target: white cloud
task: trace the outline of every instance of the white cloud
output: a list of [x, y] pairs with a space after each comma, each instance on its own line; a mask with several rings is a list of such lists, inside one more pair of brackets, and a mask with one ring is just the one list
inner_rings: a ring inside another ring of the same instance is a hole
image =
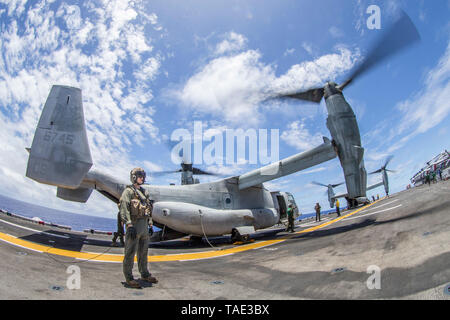
[[[217, 165], [215, 165], [207, 166], [206, 171], [214, 173], [225, 176], [233, 176], [242, 174], [246, 172], [246, 171], [242, 166], [241, 164], [234, 164], [228, 165], [228, 164], [225, 166], [221, 164]], [[217, 180], [217, 178], [211, 178], [211, 181]]]
[[222, 55], [226, 53], [230, 53], [242, 50], [245, 47], [247, 40], [243, 35], [238, 34], [234, 32], [230, 32], [226, 34], [225, 39], [216, 46], [215, 54], [218, 55]]
[[271, 67], [263, 65], [260, 61], [260, 53], [254, 50], [250, 50], [245, 52], [230, 56], [217, 58], [208, 63], [202, 70], [190, 78], [182, 89], [174, 94], [185, 104], [197, 112], [213, 114], [224, 118], [225, 121], [232, 122], [238, 122], [247, 121], [253, 123], [258, 122], [257, 103], [259, 99], [255, 95], [266, 82], [273, 77], [273, 71]]
[[450, 42], [449, 42], [445, 53], [440, 59], [436, 67], [429, 71], [425, 79], [424, 88], [418, 92], [410, 99], [399, 103], [396, 107], [402, 114], [402, 118], [400, 121], [398, 128], [395, 132], [395, 136], [403, 135], [402, 140], [392, 147], [392, 151], [399, 148], [410, 139], [417, 135], [425, 132], [436, 126], [446, 119], [450, 112]]
[[336, 27], [337, 26], [333, 26], [329, 28], [329, 32], [333, 38], [340, 38], [344, 36], [344, 35], [343, 31]]
[[151, 15], [146, 15], [147, 18], [152, 25], [156, 25], [158, 22], [158, 18], [156, 14], [154, 13], [149, 14]]
[[313, 55], [315, 51], [315, 49], [311, 43], [303, 42], [302, 43], [302, 47], [308, 54]]
[[[89, 143], [95, 168], [128, 181], [126, 168], [134, 167], [134, 161], [128, 152], [134, 145], [143, 145], [146, 140], [159, 141], [159, 130], [153, 120], [155, 109], [149, 103], [153, 99], [151, 81], [157, 76], [163, 57], [154, 51], [151, 43], [153, 35], [144, 34], [145, 25], [153, 26], [158, 22], [155, 14], [146, 12], [142, 1], [109, 1], [97, 7], [93, 1], [82, 2], [81, 6], [62, 4], [53, 12], [48, 1], [32, 2], [25, 11], [23, 1], [1, 1], [8, 5], [8, 11], [3, 13], [2, 18], [6, 21], [0, 37], [0, 62], [0, 136], [11, 150], [0, 155], [0, 168], [1, 192], [16, 198], [21, 197], [27, 200], [80, 212], [88, 211], [92, 214], [105, 215], [105, 208], [115, 207], [107, 200], [93, 195], [93, 199], [100, 199], [99, 204], [90, 199], [87, 205], [80, 205], [55, 198], [56, 188], [39, 184], [25, 177], [28, 155], [23, 148], [30, 147], [43, 105], [53, 84], [69, 85], [81, 88]], [[21, 14], [22, 19], [15, 18]]]
[[149, 172], [154, 172], [163, 171], [163, 168], [160, 166], [150, 161], [143, 161], [143, 163], [144, 169], [148, 171]]
[[27, 1], [28, 0], [2, 0], [0, 3], [6, 4], [8, 7], [8, 15], [13, 15], [15, 12], [17, 16], [21, 16], [25, 9], [25, 5]]
[[312, 61], [307, 61], [300, 64], [294, 65], [288, 70], [286, 74], [272, 80], [271, 85], [273, 90], [277, 92], [286, 92], [299, 90], [324, 85], [326, 81], [335, 79], [340, 75], [351, 69], [360, 56], [359, 51], [353, 53], [348, 49], [344, 47], [336, 47], [337, 53], [335, 53], [324, 55]]
[[280, 93], [310, 88], [310, 87], [322, 85], [327, 81], [335, 78], [349, 70], [360, 56], [359, 51], [353, 53], [345, 47], [336, 47], [337, 53], [328, 54], [320, 57], [313, 61], [307, 61], [293, 66], [284, 74], [278, 77], [275, 74], [275, 66], [262, 62], [261, 53], [255, 49], [228, 55], [216, 57], [205, 64], [198, 72], [188, 79], [181, 89], [170, 91], [170, 96], [174, 96], [186, 107], [200, 113], [213, 115], [222, 119], [229, 123], [250, 126], [257, 126], [265, 117], [259, 109], [259, 103], [271, 94]]
[[367, 3], [363, 3], [363, 0], [356, 0], [356, 1], [354, 5], [354, 15], [356, 16], [355, 21], [355, 29], [362, 35], [364, 34], [366, 26], [366, 20], [365, 11], [367, 7]]
[[134, 74], [135, 78], [144, 81], [154, 80], [158, 73], [161, 65], [161, 63], [160, 59], [154, 57], [150, 57], [144, 64], [142, 64], [141, 68], [135, 71]]
[[289, 145], [295, 147], [299, 151], [303, 151], [308, 150], [319, 145], [323, 143], [323, 139], [321, 133], [311, 134], [306, 127], [304, 121], [295, 121], [287, 125], [287, 130], [282, 132], [280, 138], [284, 141]]
[[285, 56], [292, 55], [295, 51], [295, 49], [293, 48], [289, 48], [291, 49], [287, 49], [284, 53], [283, 56]]
[[[264, 187], [269, 190], [272, 191], [291, 191], [290, 185], [292, 182], [292, 181], [285, 178], [279, 178], [281, 179], [272, 180], [264, 183]], [[299, 199], [296, 200], [299, 201]]]
[[80, 9], [77, 5], [73, 5], [71, 6], [64, 3], [63, 3], [59, 9], [56, 14], [56, 17], [59, 17], [64, 16], [64, 20], [66, 24], [68, 29], [71, 30], [75, 29], [76, 30], [80, 28], [82, 20], [81, 19], [80, 13]]
[[[390, 180], [391, 190], [399, 190], [404, 188], [410, 178], [423, 166], [423, 162], [430, 157], [428, 148], [436, 143], [432, 143], [427, 147], [417, 149], [417, 146], [407, 145], [414, 138], [425, 133], [439, 125], [448, 121], [450, 113], [450, 40], [445, 51], [436, 65], [428, 71], [424, 78], [422, 88], [412, 94], [409, 99], [397, 103], [394, 115], [378, 123], [375, 128], [363, 136], [364, 145], [375, 146], [371, 148], [366, 147], [365, 162], [368, 172], [380, 169], [388, 155], [395, 154], [396, 158], [387, 166], [398, 172], [394, 174], [389, 173], [389, 178], [394, 177]], [[401, 159], [401, 152], [396, 151], [403, 149], [409, 154]], [[372, 175], [369, 181], [376, 181], [376, 177], [380, 180], [379, 175]], [[395, 159], [402, 164], [395, 168]], [[430, 142], [437, 141], [435, 136]], [[442, 132], [445, 127], [437, 134]]]

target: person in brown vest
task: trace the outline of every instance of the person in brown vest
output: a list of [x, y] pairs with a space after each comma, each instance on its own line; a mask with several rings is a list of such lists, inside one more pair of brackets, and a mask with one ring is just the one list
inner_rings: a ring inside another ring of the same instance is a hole
[[127, 285], [133, 288], [141, 288], [140, 283], [133, 279], [132, 271], [134, 262], [134, 258], [137, 252], [137, 259], [139, 271], [141, 275], [141, 280], [150, 283], [158, 283], [158, 280], [152, 276], [148, 269], [148, 260], [149, 226], [153, 226], [151, 217], [152, 209], [152, 205], [149, 198], [149, 192], [140, 186], [145, 182], [146, 173], [142, 168], [134, 168], [130, 173], [130, 179], [133, 184], [126, 187], [120, 199], [120, 210], [121, 218], [126, 227], [125, 247], [124, 251], [123, 270]]
[[320, 213], [321, 205], [320, 207], [319, 203], [316, 203], [315, 207], [316, 215], [316, 221], [320, 221], [319, 222], [321, 221], [320, 217]]

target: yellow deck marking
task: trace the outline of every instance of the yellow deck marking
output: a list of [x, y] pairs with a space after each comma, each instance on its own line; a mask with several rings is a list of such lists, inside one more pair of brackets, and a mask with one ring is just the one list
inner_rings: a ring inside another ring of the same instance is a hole
[[[353, 215], [362, 210], [367, 208], [381, 200], [378, 200], [372, 203], [354, 211], [346, 215], [316, 226], [303, 230], [295, 232], [293, 235], [288, 235], [275, 240], [267, 240], [263, 241], [221, 250], [163, 255], [152, 255], [148, 256], [149, 262], [178, 261], [194, 260], [203, 259], [214, 258], [259, 248], [283, 242], [291, 238], [296, 234], [308, 233], [332, 224]], [[123, 254], [94, 253], [88, 252], [81, 252], [55, 248], [20, 239], [16, 237], [0, 232], [0, 240], [7, 243], [35, 251], [73, 258], [100, 262], [123, 262]]]

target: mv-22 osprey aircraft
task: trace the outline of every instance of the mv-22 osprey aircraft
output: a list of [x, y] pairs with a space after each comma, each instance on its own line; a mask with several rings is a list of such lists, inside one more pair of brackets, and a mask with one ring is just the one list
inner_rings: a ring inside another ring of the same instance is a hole
[[[361, 64], [348, 80], [339, 86], [331, 82], [327, 83], [324, 88], [314, 89], [302, 93], [286, 94], [275, 97], [280, 98], [287, 97], [319, 102], [324, 95], [328, 111], [327, 125], [333, 140], [323, 137], [324, 143], [312, 149], [289, 157], [244, 174], [226, 178], [214, 182], [171, 186], [145, 185], [153, 202], [153, 220], [155, 225], [165, 230], [165, 239], [184, 235], [203, 236], [215, 236], [231, 234], [233, 240], [247, 240], [256, 230], [270, 227], [280, 222], [280, 214], [290, 204], [295, 205], [295, 201], [291, 194], [272, 193], [264, 187], [263, 183], [306, 169], [334, 158], [339, 157], [344, 172], [347, 189], [347, 197], [352, 205], [366, 202], [366, 172], [364, 168], [363, 156], [364, 150], [361, 145], [359, 130], [354, 113], [342, 95], [342, 90], [353, 80], [378, 62], [408, 45], [419, 38], [417, 31], [408, 16], [404, 13], [381, 40], [374, 50]], [[90, 169], [93, 164], [88, 143], [83, 111], [81, 90], [73, 87], [53, 85], [43, 109], [29, 153], [26, 176], [41, 183], [57, 186], [57, 196], [66, 200], [81, 202], [86, 202], [94, 189], [113, 201], [117, 203], [128, 182], [118, 180], [106, 174]]]

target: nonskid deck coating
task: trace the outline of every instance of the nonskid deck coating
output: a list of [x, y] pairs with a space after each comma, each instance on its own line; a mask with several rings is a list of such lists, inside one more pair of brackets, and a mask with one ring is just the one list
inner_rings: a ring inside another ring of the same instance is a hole
[[[249, 250], [262, 248], [279, 243], [291, 238], [296, 235], [315, 231], [349, 217], [374, 205], [383, 199], [349, 212], [345, 215], [318, 225], [289, 234], [276, 236], [277, 239], [267, 240], [260, 240], [253, 243], [238, 245], [231, 245], [212, 248], [206, 251], [197, 251], [205, 249], [198, 249], [191, 248], [196, 252], [179, 252], [170, 254], [156, 255], [148, 255], [149, 262], [176, 261], [207, 259], [229, 255], [242, 252]], [[52, 246], [45, 245], [29, 241], [4, 233], [0, 232], [0, 240], [13, 245], [38, 252], [52, 254], [65, 257], [98, 262], [104, 262], [121, 263], [123, 260], [123, 254], [115, 254], [99, 252], [85, 251], [76, 251], [56, 248]], [[42, 231], [41, 234], [50, 235], [48, 232]], [[64, 232], [64, 234], [70, 234], [70, 232]]]
[[[148, 300], [219, 299], [259, 300], [324, 299], [435, 299], [450, 300], [447, 293], [450, 281], [450, 180], [429, 186], [424, 186], [400, 192], [350, 216], [343, 215], [341, 220], [334, 219], [335, 215], [329, 215], [320, 223], [303, 221], [295, 234], [288, 234], [277, 228], [262, 231], [253, 244], [265, 241], [282, 240], [269, 246], [201, 260], [155, 261], [149, 263], [150, 272], [160, 280], [158, 284], [136, 291], [123, 286], [122, 264], [83, 260], [33, 251], [0, 241], [0, 270], [8, 271], [8, 277], [0, 277], [0, 299], [93, 299]], [[43, 244], [48, 247], [59, 246], [68, 240], [63, 237], [54, 237], [48, 234], [56, 232], [45, 227], [15, 221], [6, 216], [3, 220], [46, 232], [42, 234], [25, 230], [0, 222], [0, 232], [16, 236], [22, 240]], [[123, 248], [109, 248], [110, 238], [78, 232], [59, 232], [58, 235], [79, 239], [69, 249], [76, 252], [84, 251], [115, 253], [121, 255]], [[149, 252], [154, 255], [206, 251], [215, 251], [206, 245], [189, 247], [189, 241], [171, 241], [163, 248], [152, 245]], [[381, 290], [369, 290], [366, 284], [368, 277], [367, 268], [374, 265], [381, 269]], [[75, 291], [68, 288], [68, 267], [79, 266], [81, 271], [81, 288]], [[221, 248], [246, 248], [246, 245], [234, 246], [224, 243]], [[133, 270], [134, 277], [139, 277], [136, 263]]]

